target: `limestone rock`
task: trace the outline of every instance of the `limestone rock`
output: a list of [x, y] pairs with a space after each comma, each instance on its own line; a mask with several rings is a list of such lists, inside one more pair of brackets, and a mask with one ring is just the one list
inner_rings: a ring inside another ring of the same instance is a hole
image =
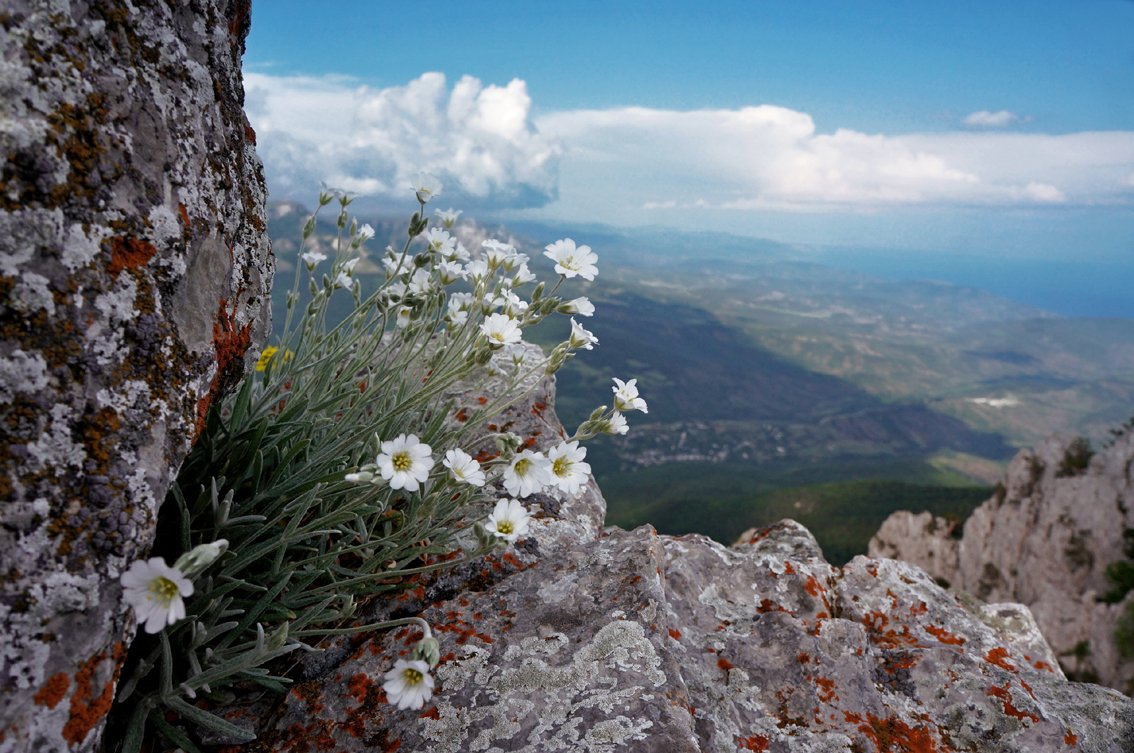
[[113, 695], [118, 664], [134, 628], [117, 579], [131, 561], [148, 553], [158, 507], [209, 403], [243, 372], [245, 351], [266, 334], [272, 263], [264, 228], [264, 184], [252, 133], [243, 114], [240, 63], [248, 20], [248, 0], [72, 2], [68, 0], [7, 0], [0, 15], [0, 142], [5, 158], [0, 183], [0, 499], [0, 751], [92, 750]]
[[983, 600], [1012, 601], [1027, 605], [1069, 674], [1134, 693], [1134, 662], [1120, 656], [1114, 638], [1115, 626], [1134, 593], [1127, 594], [1125, 601], [1111, 605], [1100, 599], [1110, 588], [1105, 572], [1109, 564], [1127, 559], [1126, 551], [1134, 531], [1134, 434], [1127, 433], [1093, 457], [1084, 469], [1074, 468], [1075, 443], [1053, 438], [1034, 449], [1021, 451], [1010, 464], [1000, 492], [980, 506], [965, 523], [961, 538], [942, 519], [932, 520], [930, 514], [895, 513], [885, 522], [870, 544], [870, 555], [898, 558], [921, 566], [934, 577]]
[[[383, 675], [420, 637], [412, 628], [335, 641], [303, 668], [303, 680], [272, 707], [265, 698], [226, 710], [230, 717], [259, 723], [260, 739], [246, 751], [428, 751], [432, 753], [494, 752], [719, 751], [1125, 751], [1134, 749], [1134, 702], [1111, 689], [1065, 681], [1026, 607], [962, 602], [913, 565], [859, 557], [841, 569], [826, 563], [812, 535], [792, 520], [761, 530], [731, 549], [701, 536], [661, 537], [649, 526], [630, 531], [601, 528], [602, 499], [593, 485], [575, 500], [548, 494], [526, 500], [536, 516], [530, 536], [509, 550], [410, 589], [373, 617], [421, 615], [429, 619], [441, 644], [436, 693], [424, 709], [399, 711], [384, 701]], [[511, 429], [547, 448], [558, 434], [547, 392], [514, 411]]]

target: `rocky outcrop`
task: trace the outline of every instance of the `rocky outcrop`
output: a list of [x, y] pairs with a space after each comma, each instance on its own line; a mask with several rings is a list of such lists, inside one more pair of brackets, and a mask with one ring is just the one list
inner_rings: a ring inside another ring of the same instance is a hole
[[1134, 541], [1134, 433], [1126, 433], [1088, 460], [1081, 443], [1055, 439], [1019, 453], [1011, 463], [998, 493], [975, 510], [961, 528], [929, 514], [895, 513], [885, 523], [870, 543], [870, 555], [896, 558], [919, 565], [942, 582], [986, 600], [1011, 600], [1027, 605], [1068, 674], [1134, 693], [1134, 661], [1121, 656], [1114, 635], [1120, 617], [1134, 600], [1134, 591], [1112, 604], [1102, 598], [1113, 588], [1106, 575], [1107, 566], [1128, 559], [1130, 546]]
[[120, 572], [149, 550], [157, 508], [209, 405], [242, 372], [245, 351], [266, 333], [272, 264], [264, 230], [264, 184], [251, 130], [243, 114], [240, 63], [248, 18], [247, 0], [200, 0], [196, 2], [7, 0], [0, 12], [4, 53], [0, 63], [0, 142], [4, 156], [0, 187], [0, 531], [0, 751], [93, 750], [114, 692], [116, 672], [133, 627], [118, 584]]
[[[399, 711], [385, 702], [383, 675], [421, 636], [412, 627], [327, 643], [324, 652], [308, 658], [292, 691], [274, 703], [253, 695], [225, 712], [231, 719], [259, 731], [259, 740], [242, 751], [425, 751], [447, 753], [470, 751], [731, 751], [1125, 751], [1134, 749], [1134, 702], [1111, 689], [1067, 682], [1026, 608], [1014, 604], [984, 605], [950, 596], [919, 568], [892, 560], [859, 557], [841, 569], [826, 563], [812, 535], [791, 520], [754, 533], [736, 547], [726, 547], [701, 536], [660, 536], [649, 526], [630, 531], [601, 528], [605, 504], [593, 483], [578, 497], [535, 495], [526, 502], [536, 516], [530, 535], [500, 554], [414, 586], [365, 619], [421, 614], [430, 621], [441, 644], [436, 693], [424, 709]], [[559, 434], [546, 390], [507, 417], [512, 430], [546, 448]]]

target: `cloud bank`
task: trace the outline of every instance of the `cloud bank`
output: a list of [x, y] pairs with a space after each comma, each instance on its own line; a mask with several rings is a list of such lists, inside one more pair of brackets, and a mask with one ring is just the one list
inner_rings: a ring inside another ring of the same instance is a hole
[[[790, 211], [794, 212], [899, 211], [904, 207], [1107, 206], [1134, 204], [1134, 132], [1089, 132], [1055, 135], [981, 130], [899, 135], [870, 134], [843, 128], [821, 134], [809, 114], [769, 104], [725, 110], [668, 110], [634, 107], [553, 112], [535, 118], [525, 82], [516, 78], [505, 86], [487, 85], [467, 75], [450, 87], [441, 73], [427, 73], [403, 86], [372, 90], [342, 78], [277, 77], [246, 73], [247, 111], [257, 131], [273, 197], [306, 198], [320, 182], [377, 197], [405, 197], [409, 179], [421, 169], [437, 174], [446, 184], [443, 201], [467, 208], [501, 209], [550, 206], [560, 215], [627, 223], [664, 221], [665, 210], [706, 207], [726, 211]], [[1005, 110], [975, 112], [964, 120], [973, 127], [1004, 127], [1021, 119]]]

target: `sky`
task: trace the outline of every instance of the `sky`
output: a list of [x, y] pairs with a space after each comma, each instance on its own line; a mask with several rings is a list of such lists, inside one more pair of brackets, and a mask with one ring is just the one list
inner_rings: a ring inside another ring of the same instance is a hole
[[414, 3], [256, 0], [244, 60], [246, 107], [266, 169], [270, 198], [312, 202], [321, 182], [361, 194], [360, 205], [395, 212], [413, 208], [408, 186], [419, 170], [436, 174], [445, 185], [438, 206], [463, 209], [479, 218], [723, 231], [809, 246], [864, 248], [1017, 260], [1077, 260], [1131, 270], [1134, 257], [1134, 3], [1130, 0], [988, 0], [667, 2], [422, 1]]

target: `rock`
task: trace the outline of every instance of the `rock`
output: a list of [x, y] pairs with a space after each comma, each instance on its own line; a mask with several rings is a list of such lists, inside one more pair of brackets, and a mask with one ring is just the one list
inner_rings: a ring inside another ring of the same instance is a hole
[[118, 665], [135, 627], [117, 578], [133, 560], [147, 555], [153, 538], [155, 514], [209, 404], [242, 374], [246, 351], [267, 333], [272, 263], [264, 226], [264, 184], [251, 130], [244, 116], [240, 61], [248, 20], [247, 2], [9, 0], [0, 14], [4, 39], [0, 76], [0, 141], [6, 159], [0, 179], [0, 407], [0, 551], [0, 751], [94, 750], [114, 692]]
[[[528, 500], [536, 516], [530, 536], [507, 550], [409, 590], [366, 619], [420, 614], [429, 620], [441, 645], [436, 692], [424, 709], [399, 711], [386, 702], [382, 677], [421, 637], [414, 627], [330, 642], [325, 653], [308, 661], [305, 678], [276, 704], [229, 708], [227, 714], [261, 719], [260, 739], [244, 751], [428, 751], [432, 753], [598, 751], [1125, 751], [1134, 749], [1134, 702], [1111, 689], [1065, 681], [1026, 607], [969, 603], [949, 594], [920, 569], [898, 561], [858, 557], [841, 569], [827, 564], [810, 532], [791, 520], [758, 531], [732, 549], [700, 536], [660, 536], [648, 526], [631, 531], [601, 528], [602, 499], [593, 484], [577, 499]], [[547, 448], [559, 434], [547, 392], [534, 398], [543, 409], [516, 408], [511, 429]]]
[[1078, 446], [1074, 441], [1051, 439], [1033, 450], [1022, 450], [1009, 465], [1000, 492], [977, 508], [965, 523], [960, 538], [943, 520], [901, 511], [889, 517], [870, 543], [870, 555], [894, 557], [919, 565], [936, 578], [983, 600], [1019, 602], [1027, 605], [1069, 675], [1098, 682], [1130, 693], [1134, 692], [1134, 662], [1120, 655], [1114, 635], [1118, 619], [1134, 598], [1134, 591], [1119, 603], [1106, 603], [1100, 598], [1112, 587], [1106, 576], [1107, 565], [1128, 559], [1127, 552], [1134, 530], [1134, 434], [1126, 433], [1080, 468], [1074, 462]]

